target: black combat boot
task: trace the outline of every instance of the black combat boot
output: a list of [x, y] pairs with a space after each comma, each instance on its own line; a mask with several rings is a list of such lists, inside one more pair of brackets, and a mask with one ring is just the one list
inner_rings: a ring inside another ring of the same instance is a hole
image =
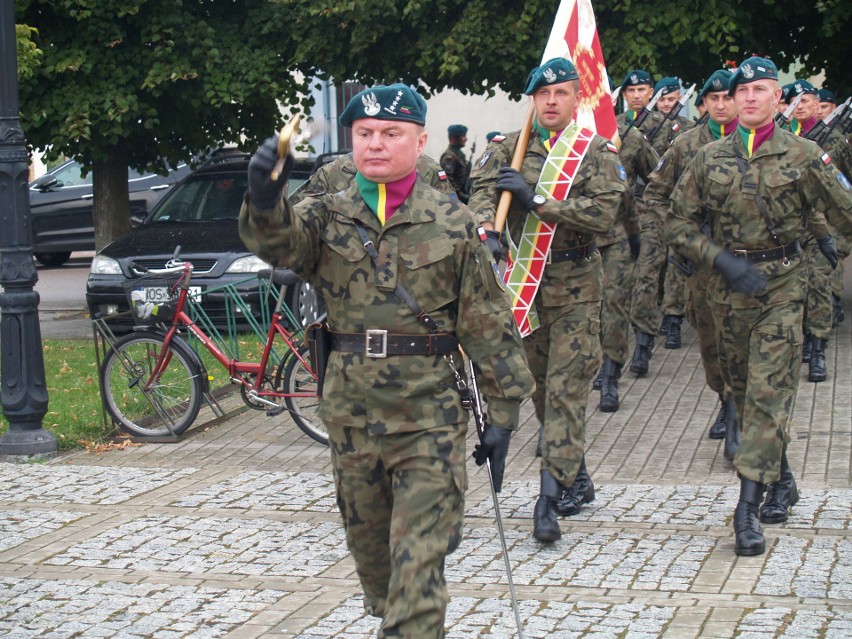
[[827, 377], [825, 354], [825, 349], [827, 344], [827, 340], [819, 338], [813, 337], [811, 341], [812, 347], [812, 351], [809, 366], [809, 374], [808, 378], [810, 382], [821, 382], [826, 381]]
[[543, 449], [544, 429], [543, 425], [539, 427], [538, 433], [537, 444], [535, 452], [535, 457], [541, 457], [542, 455]]
[[596, 377], [594, 378], [592, 388], [599, 391], [601, 388], [603, 378], [605, 374], [605, 361], [599, 371]]
[[724, 449], [724, 457], [732, 462], [738, 449], [740, 429], [738, 419], [735, 402], [732, 396], [726, 400], [727, 407], [726, 412], [726, 423]]
[[681, 328], [683, 317], [671, 315], [673, 316], [668, 316], [668, 325], [665, 346], [666, 349], [680, 349], [682, 344], [681, 335]]
[[612, 361], [609, 357], [605, 357], [602, 369], [605, 371], [601, 388], [599, 408], [601, 412], [616, 412], [619, 408], [618, 383], [621, 373], [623, 365]]
[[554, 476], [547, 469], [541, 469], [540, 474], [541, 480], [540, 495], [535, 505], [534, 512], [534, 524], [533, 537], [539, 541], [547, 543], [559, 540], [561, 536], [557, 518], [556, 504], [563, 489]]
[[580, 467], [574, 481], [570, 487], [562, 492], [561, 497], [556, 505], [556, 511], [561, 516], [571, 516], [577, 514], [580, 510], [583, 504], [594, 501], [595, 497], [595, 489], [591, 478], [586, 468], [585, 459], [583, 456]]
[[742, 477], [739, 500], [734, 513], [733, 525], [735, 533], [735, 553], [739, 556], [753, 556], [763, 554], [765, 550], [765, 540], [758, 517], [758, 509], [763, 497], [765, 485]]
[[658, 328], [658, 336], [666, 336], [668, 333], [668, 324], [670, 316], [666, 315], [662, 317], [660, 324]]
[[781, 471], [779, 480], [768, 485], [765, 499], [759, 510], [759, 518], [761, 522], [768, 524], [784, 523], [788, 518], [788, 510], [798, 502], [799, 496], [794, 476], [788, 462], [785, 448], [781, 460]]
[[653, 346], [654, 336], [637, 330], [636, 337], [636, 344], [632, 359], [630, 366], [630, 371], [640, 376], [646, 375], [649, 370], [649, 362]]
[[715, 421], [709, 430], [708, 437], [711, 439], [724, 439], [725, 437], [727, 424], [727, 413], [728, 407], [724, 398], [720, 393], [719, 397], [720, 401], [720, 408]]
[[805, 334], [804, 338], [802, 354], [802, 363], [808, 363], [811, 361], [812, 351], [812, 336], [809, 334]]

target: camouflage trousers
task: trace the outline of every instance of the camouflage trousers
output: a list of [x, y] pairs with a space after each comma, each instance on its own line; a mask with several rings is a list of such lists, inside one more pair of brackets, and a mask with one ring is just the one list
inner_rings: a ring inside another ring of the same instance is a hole
[[661, 312], [663, 316], [671, 315], [675, 316], [684, 317], [686, 313], [687, 295], [686, 275], [676, 266], [670, 263], [665, 263], [664, 290]]
[[833, 307], [831, 279], [832, 279], [832, 269], [825, 256], [821, 253], [815, 240], [811, 240], [804, 248], [807, 259], [806, 265], [808, 282], [804, 316], [804, 333], [820, 339], [828, 340], [832, 329]]
[[656, 220], [643, 219], [641, 227], [641, 247], [640, 254], [634, 269], [634, 282], [632, 290], [631, 309], [631, 322], [635, 329], [652, 335], [656, 335], [660, 317], [659, 294], [661, 271], [665, 264], [666, 250], [661, 240]]
[[719, 362], [723, 378], [732, 391], [741, 428], [740, 442], [733, 464], [742, 477], [765, 484], [779, 480], [781, 455], [789, 437], [788, 428], [798, 386], [801, 363], [803, 306], [802, 301], [788, 301], [771, 306], [742, 309], [714, 303], [713, 307], [719, 350]]
[[717, 337], [712, 307], [707, 295], [709, 284], [709, 272], [703, 269], [697, 269], [693, 266], [693, 275], [685, 279], [688, 291], [686, 311], [687, 320], [697, 332], [699, 339], [700, 352], [705, 373], [705, 379], [709, 388], [720, 395], [724, 395], [724, 382], [719, 364], [719, 350], [717, 344]]
[[367, 430], [327, 424], [338, 506], [343, 519], [348, 547], [353, 556], [364, 593], [365, 608], [369, 614], [382, 618], [378, 636], [408, 639], [439, 639], [443, 637], [448, 595], [444, 573], [445, 559], [461, 542], [466, 484], [465, 449], [466, 424], [446, 425], [402, 434], [372, 435]]
[[600, 325], [600, 302], [580, 302], [567, 307], [546, 308], [536, 307], [542, 326], [524, 339], [529, 365], [536, 382], [536, 389], [532, 398], [537, 417], [544, 428], [542, 452], [542, 468], [548, 469], [563, 486], [568, 487], [574, 482], [584, 455], [586, 408], [592, 381], [601, 364]]
[[630, 321], [630, 293], [632, 285], [634, 263], [631, 259], [627, 240], [624, 238], [608, 246], [598, 247], [602, 257], [603, 299], [601, 313], [601, 341], [603, 354], [610, 358], [613, 362], [624, 364], [629, 354], [628, 344]]
[[832, 294], [838, 297], [842, 297], [843, 287], [844, 264], [846, 259], [849, 255], [852, 248], [852, 242], [840, 236], [836, 236], [839, 259], [838, 267], [832, 271], [831, 278], [831, 290]]

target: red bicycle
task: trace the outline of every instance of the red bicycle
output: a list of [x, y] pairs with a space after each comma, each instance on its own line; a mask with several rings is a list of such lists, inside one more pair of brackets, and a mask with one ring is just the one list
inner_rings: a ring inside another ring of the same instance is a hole
[[[317, 415], [317, 379], [310, 362], [308, 349], [287, 329], [289, 312], [283, 307], [286, 287], [295, 284], [298, 278], [289, 271], [267, 271], [257, 274], [279, 288], [279, 293], [266, 336], [259, 362], [243, 361], [229, 355], [208, 336], [186, 310], [191, 294], [192, 263], [178, 260], [177, 252], [164, 269], [146, 269], [137, 265], [133, 267], [140, 277], [127, 282], [126, 290], [137, 327], [134, 332], [116, 341], [104, 357], [100, 372], [100, 378], [105, 407], [116, 423], [132, 434], [143, 437], [177, 435], [185, 431], [198, 416], [204, 394], [209, 392], [209, 379], [206, 368], [200, 357], [180, 334], [182, 330], [188, 331], [227, 371], [231, 383], [239, 385], [242, 399], [251, 408], [265, 411], [271, 416], [287, 411], [301, 430], [315, 441], [328, 445], [327, 433]], [[269, 365], [279, 336], [286, 346], [286, 351], [274, 365]], [[298, 335], [302, 328], [293, 328]]]

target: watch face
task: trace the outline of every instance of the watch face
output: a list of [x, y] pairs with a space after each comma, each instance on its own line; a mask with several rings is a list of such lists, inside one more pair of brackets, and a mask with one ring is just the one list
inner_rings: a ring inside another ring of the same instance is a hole
[[542, 205], [546, 202], [546, 198], [544, 196], [540, 195], [535, 195], [533, 199], [533, 203], [537, 206], [541, 206]]

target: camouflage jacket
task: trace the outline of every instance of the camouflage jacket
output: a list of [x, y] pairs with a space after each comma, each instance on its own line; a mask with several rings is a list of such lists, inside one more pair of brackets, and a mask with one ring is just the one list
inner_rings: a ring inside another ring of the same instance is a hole
[[[309, 196], [327, 193], [333, 194], [345, 190], [352, 184], [357, 171], [352, 154], [348, 153], [322, 166], [312, 175], [310, 179], [288, 198], [293, 205]], [[452, 196], [457, 195], [447, 176], [438, 164], [428, 156], [422, 155], [417, 160], [416, 170], [419, 176], [428, 184], [440, 191]]]
[[[662, 156], [677, 136], [692, 127], [693, 123], [681, 116], [675, 116], [673, 120], [666, 122], [664, 114], [658, 111], [652, 111], [639, 128], [647, 139], [657, 127], [662, 127], [654, 136], [650, 143], [659, 156]], [[617, 116], [619, 130], [623, 131], [627, 125], [626, 112]]]
[[[604, 138], [595, 135], [577, 172], [566, 200], [547, 199], [537, 212], [543, 221], [557, 224], [551, 247], [555, 250], [568, 249], [589, 243], [598, 235], [607, 235], [613, 226], [627, 186], [626, 178], [614, 146]], [[547, 264], [536, 301], [547, 307], [562, 306], [576, 302], [600, 301], [601, 297], [600, 270], [600, 255], [596, 253], [590, 260], [558, 262]], [[478, 223], [493, 222], [501, 192], [495, 187], [500, 167], [509, 165], [519, 136], [518, 131], [494, 138], [472, 172], [472, 193], [469, 205]], [[531, 187], [535, 188], [548, 153], [539, 136], [532, 134], [520, 172]], [[507, 217], [506, 225], [513, 238], [519, 239], [527, 214], [527, 210], [513, 199]]]
[[465, 194], [467, 177], [467, 160], [461, 150], [452, 146], [448, 146], [441, 156], [439, 162], [440, 166], [446, 174], [452, 186], [458, 194]]
[[[329, 327], [336, 332], [362, 333], [375, 328], [398, 334], [429, 334], [413, 312], [394, 292], [399, 282], [436, 323], [440, 332], [454, 333], [464, 349], [480, 368], [479, 383], [483, 394], [489, 398], [489, 416], [497, 426], [514, 427], [493, 418], [494, 413], [517, 415], [518, 402], [529, 396], [535, 386], [527, 366], [524, 349], [510, 309], [511, 304], [488, 249], [476, 234], [476, 226], [467, 207], [417, 179], [411, 194], [383, 227], [361, 197], [357, 184], [340, 193], [310, 197], [294, 206], [284, 199], [272, 210], [258, 210], [247, 197], [240, 214], [240, 234], [248, 249], [275, 266], [286, 266], [315, 286], [327, 302]], [[450, 367], [441, 355], [411, 355], [368, 358], [362, 353], [331, 352], [319, 414], [324, 421], [350, 427], [366, 428], [377, 434], [412, 431], [443, 424], [467, 423], [468, 413], [463, 409]], [[355, 225], [356, 220], [365, 228], [381, 258], [377, 273]], [[457, 367], [462, 365], [458, 352], [453, 358]]]
[[[844, 234], [852, 233], [852, 191], [847, 180], [831, 163], [826, 164], [819, 146], [776, 127], [774, 133], [750, 159], [738, 132], [701, 147], [682, 175], [671, 195], [671, 214], [664, 228], [664, 238], [671, 247], [692, 261], [710, 268], [720, 251], [768, 249], [775, 246], [767, 224], [756, 203], [755, 194], [762, 198], [780, 244], [784, 245], [803, 240], [808, 227], [818, 239], [828, 235], [825, 216]], [[806, 284], [802, 258], [796, 257], [787, 266], [782, 259], [753, 265], [769, 280], [766, 290], [754, 298], [733, 292], [722, 278], [714, 273], [709, 294], [714, 301], [744, 308], [804, 299]], [[700, 230], [706, 218], [713, 241]], [[742, 174], [737, 158], [744, 162], [747, 180]]]

